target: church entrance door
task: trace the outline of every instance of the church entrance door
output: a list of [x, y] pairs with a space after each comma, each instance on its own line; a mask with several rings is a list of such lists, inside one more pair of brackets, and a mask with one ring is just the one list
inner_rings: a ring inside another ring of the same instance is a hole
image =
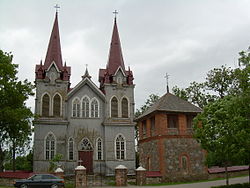
[[84, 138], [80, 143], [80, 150], [78, 152], [79, 164], [84, 166], [86, 169], [87, 174], [93, 174], [93, 148], [91, 143], [88, 138]]
[[93, 172], [93, 151], [79, 151], [79, 161], [81, 162], [78, 162], [86, 168], [87, 175], [88, 174], [92, 174]]

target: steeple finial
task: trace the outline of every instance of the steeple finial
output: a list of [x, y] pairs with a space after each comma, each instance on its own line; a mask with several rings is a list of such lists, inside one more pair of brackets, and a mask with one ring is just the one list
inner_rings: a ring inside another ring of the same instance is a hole
[[61, 7], [57, 4], [53, 7], [56, 9], [56, 13], [58, 13], [58, 9]]
[[166, 85], [167, 89], [167, 93], [169, 93], [169, 76], [170, 76], [167, 72], [165, 76], [166, 80], [166, 83], [167, 87]]
[[113, 13], [115, 16], [114, 18], [116, 19], [118, 12], [116, 9]]
[[82, 76], [83, 79], [87, 77], [87, 78], [91, 79], [91, 76], [89, 74], [87, 66], [88, 68], [88, 64], [86, 64], [85, 74]]

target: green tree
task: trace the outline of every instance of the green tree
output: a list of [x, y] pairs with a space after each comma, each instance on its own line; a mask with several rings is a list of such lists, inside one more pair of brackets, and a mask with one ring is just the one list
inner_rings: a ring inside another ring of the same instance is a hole
[[151, 106], [160, 98], [158, 95], [154, 94], [150, 94], [148, 98], [146, 99], [145, 104], [140, 107], [141, 108], [136, 109], [135, 116], [135, 117], [139, 117], [141, 115]]
[[58, 167], [60, 159], [61, 160], [63, 156], [63, 155], [59, 153], [55, 155], [51, 161], [50, 160], [49, 172], [53, 172], [57, 169], [55, 168]]
[[[24, 156], [17, 156], [16, 159], [16, 170], [20, 170], [31, 171], [33, 170], [33, 153], [31, 150], [28, 155]], [[6, 162], [4, 166], [6, 170], [10, 170], [14, 167], [12, 167], [13, 162], [12, 158], [7, 164]]]
[[0, 149], [0, 170], [2, 170], [4, 145], [12, 148], [13, 160], [13, 169], [15, 172], [15, 158], [16, 150], [23, 147], [29, 140], [29, 136], [31, 135], [31, 119], [33, 115], [30, 109], [26, 107], [25, 101], [27, 100], [30, 95], [33, 95], [32, 88], [33, 90], [33, 85], [26, 80], [22, 81], [19, 81], [17, 75], [16, 77], [18, 65], [12, 62], [13, 57], [10, 53], [6, 53], [0, 50]]
[[[195, 118], [195, 127], [194, 127], [196, 139], [200, 142], [202, 147], [209, 152], [210, 156], [208, 160], [212, 160], [212, 162], [218, 162], [224, 164], [226, 171], [228, 185], [228, 180], [227, 165], [240, 164], [244, 163], [249, 165], [249, 176], [250, 174], [250, 102], [250, 56], [249, 51], [245, 52], [240, 52], [239, 63], [240, 67], [234, 70], [224, 68], [222, 70], [214, 70], [219, 74], [210, 74], [218, 79], [211, 79], [210, 82], [218, 82], [218, 85], [210, 85], [210, 88], [219, 93], [220, 98], [212, 103], [210, 103], [205, 107], [203, 112]], [[226, 84], [222, 84], [223, 80], [218, 75], [223, 75], [224, 78], [227, 78]], [[250, 183], [250, 176], [249, 181]]]
[[184, 89], [181, 89], [176, 86], [175, 86], [172, 88], [173, 94], [181, 98], [190, 102], [195, 105], [200, 106], [198, 107], [202, 108], [210, 102], [213, 101], [217, 97], [208, 93], [205, 88], [205, 83], [198, 83], [194, 81], [190, 83], [190, 86]]
[[[228, 96], [207, 105], [204, 109], [204, 111], [195, 118], [194, 135], [198, 142], [201, 143], [202, 148], [216, 156], [214, 159], [224, 165], [226, 172], [227, 186], [228, 184], [228, 177], [227, 166], [235, 164], [240, 161], [238, 157], [238, 153], [242, 148], [237, 147], [241, 144], [239, 142], [243, 133], [241, 133], [242, 129], [245, 125], [246, 119], [239, 114], [240, 113], [235, 111], [235, 114], [232, 114], [232, 109], [237, 102], [236, 97]], [[248, 135], [250, 137], [249, 132]]]
[[207, 89], [215, 93], [219, 98], [223, 98], [225, 96], [229, 95], [234, 87], [235, 77], [234, 70], [229, 67], [225, 67], [223, 64], [220, 68], [215, 68], [207, 73], [206, 80], [206, 81], [204, 84]]

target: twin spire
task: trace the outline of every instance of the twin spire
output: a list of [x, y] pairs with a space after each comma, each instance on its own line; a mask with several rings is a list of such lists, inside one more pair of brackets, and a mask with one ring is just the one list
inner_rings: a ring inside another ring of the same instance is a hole
[[[40, 79], [44, 79], [46, 76], [46, 71], [52, 64], [54, 62], [59, 70], [61, 74], [61, 80], [69, 80], [71, 68], [63, 65], [61, 49], [59, 30], [58, 21], [58, 13], [56, 10], [56, 13], [52, 31], [51, 34], [49, 42], [46, 56], [44, 64], [36, 65], [36, 78]], [[112, 82], [112, 78], [118, 69], [120, 67], [124, 73], [127, 78], [128, 81], [127, 81], [129, 85], [132, 84], [133, 76], [132, 71], [128, 70], [129, 71], [126, 71], [123, 58], [120, 40], [117, 25], [116, 17], [115, 16], [114, 21], [113, 31], [112, 35], [110, 47], [108, 61], [106, 68], [107, 69], [100, 69], [99, 80], [101, 84], [106, 83], [110, 83]], [[89, 77], [88, 71], [86, 75], [86, 72], [85, 75], [87, 77]]]

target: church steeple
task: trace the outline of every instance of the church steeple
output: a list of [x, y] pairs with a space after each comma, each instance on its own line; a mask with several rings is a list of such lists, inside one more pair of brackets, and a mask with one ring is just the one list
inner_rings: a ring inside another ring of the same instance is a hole
[[[105, 93], [104, 85], [107, 84], [115, 84], [119, 81], [115, 79], [115, 75], [120, 66], [120, 68], [122, 72], [125, 77], [123, 83], [129, 85], [133, 85], [133, 74], [131, 70], [129, 68], [128, 72], [125, 68], [122, 52], [122, 51], [117, 24], [116, 16], [115, 15], [114, 22], [113, 31], [111, 41], [109, 53], [108, 62], [106, 66], [106, 69], [100, 69], [99, 71], [99, 75], [100, 89]], [[114, 14], [118, 13], [119, 12], [115, 11]]]
[[58, 20], [58, 12], [56, 12], [54, 23], [49, 43], [45, 60], [44, 67], [46, 69], [50, 66], [53, 61], [54, 61], [60, 71], [63, 71], [62, 57], [61, 52], [60, 37], [59, 33]]
[[123, 59], [121, 45], [118, 30], [117, 25], [116, 18], [115, 16], [114, 21], [113, 32], [111, 42], [109, 54], [109, 57], [107, 67], [109, 71], [110, 74], [114, 74], [117, 70], [119, 66], [120, 67], [125, 71], [125, 68]]
[[[64, 66], [63, 66], [61, 50], [60, 39], [58, 21], [58, 11], [56, 11], [55, 18], [51, 34], [45, 59], [44, 64], [40, 63], [40, 65], [36, 65], [36, 78], [39, 79], [46, 79], [44, 78], [48, 75], [47, 74], [46, 72], [53, 62], [55, 63], [60, 73], [60, 77], [58, 79], [64, 80], [65, 81], [69, 81], [70, 79], [71, 72], [71, 68], [70, 66], [66, 66], [66, 62]], [[55, 8], [59, 8], [57, 5]]]

